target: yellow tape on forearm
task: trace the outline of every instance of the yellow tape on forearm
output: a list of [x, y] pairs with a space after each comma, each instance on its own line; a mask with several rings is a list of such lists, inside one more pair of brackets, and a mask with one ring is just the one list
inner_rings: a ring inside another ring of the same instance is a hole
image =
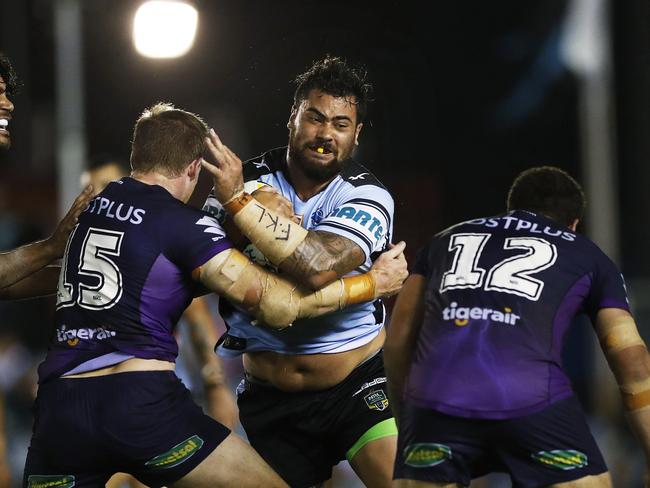
[[376, 283], [374, 277], [371, 272], [367, 272], [367, 273], [350, 277], [343, 278], [344, 288], [344, 306], [371, 301], [377, 298], [376, 291]]
[[625, 406], [628, 410], [633, 411], [649, 408], [650, 406], [650, 377], [649, 377], [642, 380], [626, 383], [620, 386], [620, 388]]
[[629, 394], [623, 393], [623, 401], [625, 406], [628, 411], [634, 411], [650, 409], [650, 390], [644, 390], [646, 391], [639, 392], [635, 394]]
[[374, 276], [371, 272], [366, 272], [368, 273], [340, 279], [310, 294], [302, 296], [300, 300], [300, 307], [297, 318], [302, 318], [318, 316], [327, 313], [345, 308], [347, 306], [359, 303], [371, 301], [377, 298], [376, 291], [376, 284]]
[[242, 233], [259, 249], [270, 262], [277, 266], [295, 251], [298, 246], [306, 238], [308, 231], [289, 219], [269, 210], [247, 193], [242, 193], [225, 203], [224, 207], [229, 214], [233, 216], [233, 220]]
[[620, 320], [599, 334], [599, 339], [604, 350], [608, 353], [613, 353], [629, 347], [640, 345], [646, 345], [640, 335], [633, 319], [629, 318]]

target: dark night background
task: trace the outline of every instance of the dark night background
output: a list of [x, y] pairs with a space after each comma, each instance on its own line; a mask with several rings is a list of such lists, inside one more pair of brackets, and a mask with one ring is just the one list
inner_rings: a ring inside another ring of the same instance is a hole
[[[531, 166], [545, 164], [560, 166], [581, 180], [587, 170], [579, 135], [580, 79], [561, 58], [562, 28], [571, 0], [504, 0], [496, 2], [335, 1], [194, 0], [200, 13], [198, 33], [193, 49], [184, 57], [172, 60], [149, 60], [136, 53], [131, 40], [131, 22], [138, 0], [83, 0], [82, 5], [85, 117], [88, 156], [107, 152], [127, 160], [132, 127], [141, 110], [157, 101], [168, 101], [203, 116], [242, 159], [286, 143], [288, 118], [293, 94], [292, 78], [328, 52], [365, 65], [376, 90], [356, 157], [382, 180], [396, 200], [395, 240], [407, 240], [409, 261], [432, 234], [457, 221], [504, 211], [507, 188], [517, 173]], [[0, 156], [0, 211], [12, 216], [20, 230], [13, 245], [48, 234], [56, 221], [55, 107], [55, 57], [53, 23], [54, 0], [0, 0], [0, 46], [11, 58], [25, 85], [13, 100], [16, 108], [12, 125], [13, 150]], [[631, 286], [638, 319], [650, 317], [645, 291], [650, 269], [650, 229], [648, 223], [650, 168], [646, 162], [650, 152], [650, 3], [646, 0], [604, 1], [610, 12], [608, 24], [612, 34], [613, 80], [612, 130], [615, 142], [615, 186], [619, 196], [618, 224], [610, 232], [620, 235], [620, 264]], [[18, 331], [30, 345], [43, 347], [45, 336], [31, 322], [42, 321], [51, 304], [44, 302], [37, 306], [6, 305], [2, 312], [8, 327]], [[577, 365], [591, 353], [578, 347], [585, 325], [568, 342], [577, 344], [567, 361], [574, 365], [578, 390], [588, 383], [588, 367]], [[590, 201], [600, 198], [597, 191], [587, 195]], [[591, 398], [586, 385], [583, 398]]]

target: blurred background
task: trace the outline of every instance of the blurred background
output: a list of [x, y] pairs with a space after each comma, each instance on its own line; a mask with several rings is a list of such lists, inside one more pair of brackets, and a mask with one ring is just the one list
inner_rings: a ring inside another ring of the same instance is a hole
[[[12, 149], [0, 155], [0, 250], [47, 236], [80, 187], [80, 175], [99, 153], [128, 162], [131, 132], [136, 118], [152, 102], [168, 101], [201, 115], [243, 160], [286, 143], [293, 88], [290, 80], [327, 52], [365, 65], [376, 92], [355, 158], [375, 172], [393, 194], [396, 202], [395, 240], [407, 240], [409, 261], [432, 234], [458, 221], [504, 211], [507, 188], [517, 173], [533, 165], [552, 164], [568, 170], [584, 184], [590, 206], [580, 230], [594, 240], [620, 265], [626, 277], [634, 311], [646, 342], [650, 337], [650, 258], [650, 227], [647, 223], [650, 197], [650, 99], [650, 3], [646, 0], [503, 0], [496, 2], [338, 1], [190, 0], [198, 13], [196, 36], [186, 55], [170, 59], [144, 57], [134, 47], [133, 26], [140, 0], [0, 0], [0, 47], [11, 59], [24, 85], [13, 101], [16, 107], [11, 125]], [[19, 486], [31, 425], [35, 365], [42, 360], [50, 332], [53, 300], [0, 304], [0, 384], [6, 403], [7, 456], [14, 486]], [[568, 334], [565, 360], [617, 486], [641, 486], [642, 452], [625, 423], [616, 388], [598, 349], [588, 322], [578, 321]], [[334, 486], [360, 486], [344, 465], [337, 472]], [[471, 486], [497, 488], [510, 484], [498, 474]], [[239, 362], [226, 364], [233, 389], [241, 377]], [[204, 179], [192, 201], [200, 205], [210, 184]]]

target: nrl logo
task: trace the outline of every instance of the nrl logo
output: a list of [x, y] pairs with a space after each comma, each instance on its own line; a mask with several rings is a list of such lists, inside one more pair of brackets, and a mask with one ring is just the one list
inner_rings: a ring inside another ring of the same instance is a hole
[[374, 390], [367, 394], [364, 399], [369, 409], [374, 410], [380, 411], [384, 411], [389, 405], [389, 401], [386, 395], [383, 390]]

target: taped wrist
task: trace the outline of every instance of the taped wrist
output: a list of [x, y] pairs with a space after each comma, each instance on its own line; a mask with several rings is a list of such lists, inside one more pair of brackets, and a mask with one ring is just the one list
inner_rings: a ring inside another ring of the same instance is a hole
[[300, 306], [297, 318], [315, 317], [333, 311], [340, 310], [350, 305], [374, 300], [376, 297], [376, 286], [374, 276], [369, 272], [364, 274], [340, 279], [308, 295], [304, 296], [300, 299]]
[[224, 203], [224, 208], [232, 217], [234, 222], [241, 231], [264, 255], [271, 262], [277, 266], [295, 251], [298, 246], [306, 238], [308, 231], [289, 219], [269, 210], [247, 193], [243, 192]]
[[349, 305], [371, 301], [377, 298], [376, 282], [374, 276], [370, 271], [366, 273], [350, 277], [343, 278], [345, 302], [340, 308]]

